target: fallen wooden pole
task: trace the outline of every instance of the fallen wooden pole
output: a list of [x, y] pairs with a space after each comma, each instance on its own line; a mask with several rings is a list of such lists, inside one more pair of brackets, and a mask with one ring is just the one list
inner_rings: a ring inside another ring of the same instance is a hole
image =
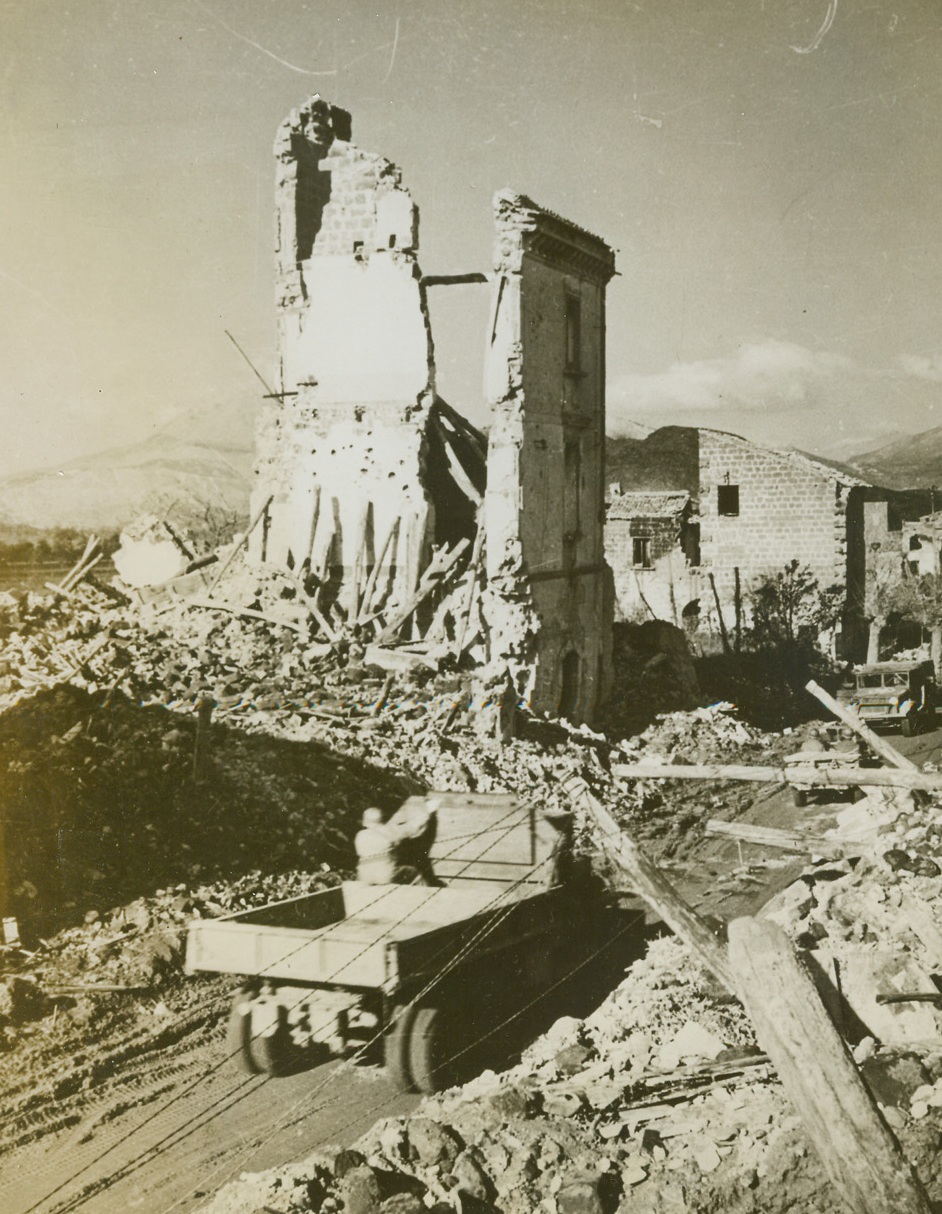
[[637, 892], [678, 936], [701, 957], [709, 969], [731, 993], [736, 993], [733, 973], [723, 944], [650, 860], [644, 855], [594, 796], [581, 778], [573, 776], [564, 780], [564, 789], [572, 799], [580, 803], [594, 821], [602, 847], [612, 861], [627, 877]]
[[772, 1060], [786, 1092], [804, 1122], [810, 1144], [817, 1153], [829, 1179], [851, 1214], [931, 1214], [932, 1209], [925, 1191], [861, 1079], [849, 1053], [828, 1014], [807, 971], [801, 966], [785, 933], [773, 922], [742, 918], [729, 924], [729, 958], [741, 997], [755, 1027], [758, 1043]]
[[846, 724], [865, 740], [870, 748], [890, 765], [903, 770], [918, 771], [917, 765], [903, 755], [882, 738], [871, 730], [860, 718], [857, 713], [841, 704], [815, 682], [811, 680], [806, 685], [806, 690], [821, 702], [840, 720]]
[[853, 845], [840, 841], [773, 828], [768, 828], [745, 823], [711, 819], [706, 822], [704, 830], [707, 835], [728, 837], [744, 843], [777, 848], [787, 851], [815, 854], [828, 857], [838, 857], [846, 855], [849, 851], [859, 853], [860, 845]]
[[233, 548], [226, 559], [221, 565], [214, 579], [208, 588], [207, 593], [211, 594], [238, 554], [247, 543], [258, 524], [266, 514], [274, 498], [273, 493], [256, 513], [243, 536]]
[[209, 610], [220, 611], [262, 621], [300, 633], [303, 625], [298, 621], [220, 601], [211, 601], [199, 599], [192, 599], [188, 601], [188, 606]]
[[828, 768], [798, 765], [793, 766], [703, 765], [680, 765], [645, 761], [637, 763], [613, 765], [612, 774], [620, 779], [691, 779], [743, 781], [796, 784], [818, 787], [844, 787], [853, 786], [896, 787], [929, 791], [942, 791], [942, 775], [898, 768], [870, 768], [855, 766], [844, 766]]

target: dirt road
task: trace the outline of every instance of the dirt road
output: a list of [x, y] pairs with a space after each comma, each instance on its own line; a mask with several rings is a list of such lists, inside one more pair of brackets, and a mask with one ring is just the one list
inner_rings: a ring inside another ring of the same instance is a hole
[[[274, 1080], [247, 1076], [224, 1058], [223, 1021], [228, 1002], [222, 982], [201, 983], [166, 996], [154, 1012], [154, 1001], [124, 1009], [124, 1015], [86, 1031], [86, 1051], [73, 1044], [73, 1068], [65, 1073], [61, 1060], [62, 1039], [32, 1043], [28, 1067], [18, 1090], [5, 1084], [5, 1146], [0, 1149], [0, 1208], [7, 1214], [49, 1214], [84, 1208], [97, 1214], [134, 1210], [147, 1214], [185, 1213], [241, 1171], [256, 1171], [303, 1156], [326, 1143], [350, 1144], [381, 1116], [402, 1113], [413, 1107], [418, 1098], [397, 1094], [378, 1067], [328, 1065]], [[56, 1083], [31, 1082], [47, 1051], [58, 1059]]]

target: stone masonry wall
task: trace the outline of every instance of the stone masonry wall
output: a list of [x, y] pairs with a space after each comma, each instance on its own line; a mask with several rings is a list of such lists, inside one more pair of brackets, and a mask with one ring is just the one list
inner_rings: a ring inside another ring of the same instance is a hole
[[252, 509], [259, 512], [270, 501], [263, 523], [251, 536], [250, 554], [254, 560], [331, 573], [340, 583], [339, 602], [350, 612], [370, 566], [384, 553], [384, 573], [400, 596], [415, 584], [427, 552], [433, 517], [424, 478], [427, 424], [434, 396], [432, 344], [424, 290], [417, 261], [418, 214], [394, 164], [350, 144], [350, 117], [316, 96], [282, 123], [276, 139], [276, 255], [280, 393], [267, 403], [259, 423]]
[[[846, 582], [846, 513], [848, 486], [810, 460], [800, 456], [763, 449], [737, 436], [710, 430], [700, 430], [700, 471], [701, 565], [704, 575], [712, 572], [723, 604], [734, 602], [735, 568], [739, 569], [744, 598], [761, 575], [781, 570], [791, 559], [811, 568], [822, 589]], [[725, 517], [718, 514], [719, 487], [739, 486], [738, 515]], [[713, 609], [711, 593], [700, 604], [705, 613]]]
[[[653, 517], [619, 518], [610, 515], [606, 522], [604, 540], [606, 560], [613, 570], [615, 591], [618, 613], [623, 619], [636, 620], [651, 618], [668, 620], [680, 626], [684, 607], [700, 596], [699, 574], [689, 568], [680, 543], [680, 518]], [[634, 564], [634, 539], [638, 536], [650, 537], [651, 568], [643, 568]]]
[[605, 689], [611, 640], [612, 583], [603, 555], [604, 339], [604, 288], [614, 270], [614, 256], [603, 242], [516, 195], [505, 193], [495, 196], [497, 234], [491, 338], [487, 354], [487, 386], [492, 411], [484, 508], [488, 588], [484, 600], [492, 662], [510, 670], [519, 694], [535, 711], [561, 712], [574, 720], [590, 720]]

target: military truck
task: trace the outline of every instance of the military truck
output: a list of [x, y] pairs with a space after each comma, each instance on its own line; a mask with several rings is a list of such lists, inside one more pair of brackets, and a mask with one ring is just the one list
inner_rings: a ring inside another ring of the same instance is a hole
[[331, 889], [190, 925], [185, 962], [189, 972], [231, 973], [242, 977], [230, 1018], [227, 1051], [249, 1072], [270, 1074], [335, 1056], [367, 1056], [378, 1050], [396, 1086], [403, 1090], [436, 1091], [498, 1061], [512, 1028], [528, 1022], [535, 1034], [563, 1012], [586, 1015], [593, 984], [601, 976], [598, 1001], [642, 948], [644, 913], [611, 897], [569, 847], [570, 832], [509, 795], [438, 793], [408, 799], [388, 821], [408, 827], [409, 815], [426, 815], [433, 804], [437, 825], [429, 853], [438, 885], [344, 882]]
[[928, 660], [892, 660], [856, 666], [848, 685], [839, 689], [838, 701], [854, 709], [867, 725], [899, 726], [903, 736], [911, 736], [934, 726], [937, 700], [934, 664]]

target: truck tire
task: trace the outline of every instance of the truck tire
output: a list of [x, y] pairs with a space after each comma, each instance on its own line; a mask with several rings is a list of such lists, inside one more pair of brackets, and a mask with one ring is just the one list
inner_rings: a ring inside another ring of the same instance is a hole
[[226, 1042], [226, 1057], [234, 1062], [243, 1072], [254, 1075], [260, 1073], [252, 1059], [250, 1047], [251, 1037], [251, 1016], [250, 999], [241, 991], [234, 996], [227, 1027]]
[[283, 1008], [279, 1009], [279, 1023], [273, 1034], [259, 1035], [253, 1032], [251, 1005], [251, 998], [241, 993], [235, 997], [228, 1025], [226, 1042], [227, 1056], [233, 1058], [242, 1071], [251, 1075], [276, 1075], [287, 1071], [294, 1057], [294, 1051]]
[[410, 1066], [410, 1040], [414, 1021], [418, 1010], [413, 1003], [393, 1005], [389, 1023], [384, 1038], [384, 1065], [394, 1086], [401, 1092], [413, 1092], [417, 1090]]
[[917, 727], [918, 723], [916, 719], [913, 715], [908, 715], [901, 720], [901, 734], [905, 737], [913, 737], [917, 732]]
[[807, 789], [800, 789], [796, 788], [792, 790], [793, 803], [797, 807], [804, 807], [808, 805], [809, 797], [809, 793]]
[[425, 1006], [417, 1009], [411, 1028], [409, 1043], [409, 1066], [416, 1089], [425, 1094], [431, 1094], [445, 1089], [453, 1084], [449, 1054], [453, 1048], [446, 1031], [446, 1018], [441, 1008], [433, 1006]]

